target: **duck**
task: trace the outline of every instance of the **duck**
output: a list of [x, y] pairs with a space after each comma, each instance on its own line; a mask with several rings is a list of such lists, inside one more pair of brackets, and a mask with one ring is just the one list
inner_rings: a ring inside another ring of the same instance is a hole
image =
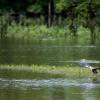
[[88, 64], [86, 60], [87, 59], [82, 59], [80, 62], [80, 66], [90, 69], [90, 70], [93, 74], [97, 74], [99, 72], [96, 70], [100, 70], [100, 67], [94, 67]]

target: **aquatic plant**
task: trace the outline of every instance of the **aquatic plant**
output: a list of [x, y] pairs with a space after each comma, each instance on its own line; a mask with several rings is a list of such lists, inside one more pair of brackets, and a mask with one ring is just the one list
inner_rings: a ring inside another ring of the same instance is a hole
[[[65, 77], [71, 76], [70, 77], [72, 76], [73, 78], [75, 76], [76, 77], [91, 76], [92, 76], [92, 73], [88, 70], [83, 69], [85, 68], [81, 68], [77, 66], [68, 65], [64, 66], [57, 66], [43, 65], [0, 65], [0, 69], [2, 70], [7, 69], [5, 70], [10, 70], [18, 72], [22, 71], [34, 73], [39, 73], [53, 75], [57, 75]], [[98, 73], [99, 75], [100, 73], [100, 72]]]

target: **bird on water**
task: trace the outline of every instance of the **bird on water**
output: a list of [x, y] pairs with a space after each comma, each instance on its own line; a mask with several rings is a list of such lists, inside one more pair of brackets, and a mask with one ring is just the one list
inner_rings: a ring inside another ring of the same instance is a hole
[[98, 73], [97, 70], [100, 70], [100, 67], [93, 67], [90, 65], [88, 63], [85, 59], [83, 59], [80, 61], [80, 65], [83, 67], [89, 68], [92, 72], [93, 74], [97, 74]]

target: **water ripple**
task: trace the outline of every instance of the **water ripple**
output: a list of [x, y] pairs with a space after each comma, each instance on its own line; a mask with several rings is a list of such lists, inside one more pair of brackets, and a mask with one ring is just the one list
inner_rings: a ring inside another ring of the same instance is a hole
[[[58, 62], [71, 63], [80, 63], [80, 60], [68, 60], [66, 61], [51, 61], [54, 62]], [[96, 60], [86, 60], [87, 64], [88, 63], [100, 64], [100, 61]]]
[[30, 88], [39, 87], [61, 87], [74, 86], [78, 86], [84, 88], [91, 88], [100, 87], [100, 83], [94, 83], [89, 80], [88, 81], [88, 82], [85, 80], [86, 81], [78, 79], [77, 80], [71, 79], [61, 79], [63, 78], [55, 79], [50, 79], [46, 80], [46, 79], [39, 80], [35, 79], [31, 80], [27, 79], [28, 80], [20, 79], [19, 80], [13, 79], [6, 79], [0, 78], [0, 88], [5, 88], [11, 86], [9, 87], [18, 88], [25, 88], [32, 87]]

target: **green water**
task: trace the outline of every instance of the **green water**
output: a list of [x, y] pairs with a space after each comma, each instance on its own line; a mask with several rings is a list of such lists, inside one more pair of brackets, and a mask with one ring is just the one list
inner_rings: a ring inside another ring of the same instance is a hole
[[57, 65], [66, 65], [68, 63], [72, 63], [70, 64], [77, 62], [81, 59], [86, 59], [94, 61], [100, 61], [100, 45], [97, 44], [81, 43], [75, 40], [69, 40], [71, 41], [61, 39], [57, 40], [53, 39], [54, 40], [35, 40], [31, 41], [19, 40], [5, 39], [7, 40], [0, 40], [0, 64], [37, 64]]
[[[64, 78], [60, 78], [50, 77], [52, 78], [43, 77], [43, 75], [35, 74], [35, 75], [31, 73], [22, 72], [18, 74], [18, 72], [16, 73], [8, 71], [5, 71], [5, 69], [2, 73], [0, 70], [0, 76], [2, 76], [2, 78], [0, 78], [0, 100], [99, 100], [100, 98], [100, 76], [94, 78], [92, 77], [86, 76], [88, 77], [77, 77], [77, 78], [73, 76], [73, 78], [68, 77]], [[4, 72], [6, 73], [3, 73]], [[16, 77], [15, 75], [16, 74]]]
[[[74, 77], [53, 76], [48, 74], [36, 73], [21, 71], [0, 70], [0, 100], [100, 100], [100, 76], [98, 75], [94, 77], [95, 76], [79, 77]], [[100, 62], [100, 45], [96, 44], [82, 43], [81, 44], [77, 41], [72, 41], [68, 42], [67, 40], [54, 40], [56, 39], [50, 40], [46, 40], [46, 39], [42, 41], [40, 40], [36, 40], [32, 41], [5, 39], [7, 40], [0, 40], [0, 64], [25, 64], [52, 65], [59, 65], [74, 64], [79, 65], [78, 63], [82, 58], [87, 59], [94, 64], [98, 66]]]

